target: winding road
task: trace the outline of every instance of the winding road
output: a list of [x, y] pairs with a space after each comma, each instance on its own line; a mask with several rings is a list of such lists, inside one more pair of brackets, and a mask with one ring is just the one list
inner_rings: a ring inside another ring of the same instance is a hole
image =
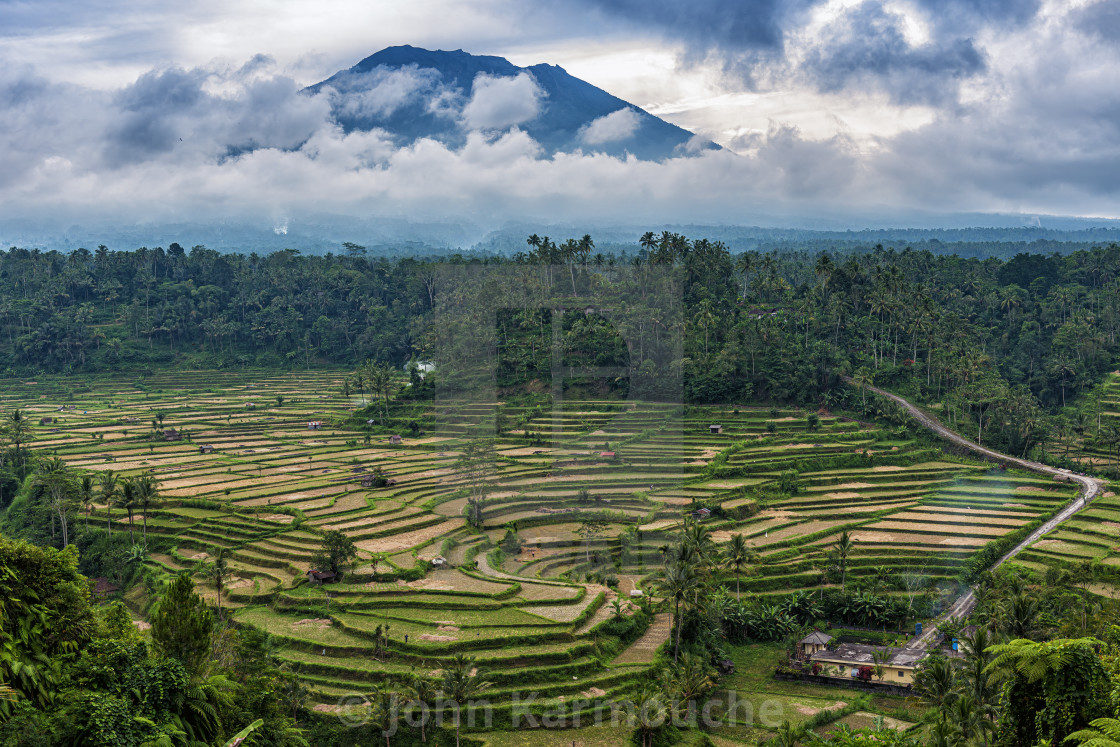
[[[939, 421], [900, 396], [864, 383], [864, 388], [899, 404], [918, 422], [941, 437], [986, 458], [1041, 474], [1058, 477], [1065, 481], [1076, 482], [1081, 485], [1080, 495], [992, 565], [993, 570], [1012, 558], [1084, 508], [1101, 492], [1105, 485], [1103, 480], [1004, 454], [982, 446], [954, 432]], [[973, 591], [969, 590], [954, 603], [941, 619], [956, 619], [966, 616], [973, 608], [976, 602]], [[936, 626], [931, 626], [919, 638], [911, 639], [906, 648], [924, 647], [936, 634]], [[853, 383], [849, 377], [844, 378], [849, 383]]]

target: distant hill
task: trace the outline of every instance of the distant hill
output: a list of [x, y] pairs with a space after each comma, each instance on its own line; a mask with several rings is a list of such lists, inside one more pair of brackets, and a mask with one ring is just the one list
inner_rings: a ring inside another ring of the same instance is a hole
[[515, 127], [530, 135], [549, 156], [562, 152], [604, 153], [621, 157], [630, 154], [642, 160], [660, 160], [720, 147], [565, 72], [560, 66], [541, 64], [522, 68], [501, 57], [472, 55], [463, 51], [432, 51], [409, 46], [389, 47], [305, 90], [309, 93], [329, 92], [334, 118], [346, 132], [384, 129], [402, 145], [430, 137], [458, 149], [472, 131], [499, 134]]

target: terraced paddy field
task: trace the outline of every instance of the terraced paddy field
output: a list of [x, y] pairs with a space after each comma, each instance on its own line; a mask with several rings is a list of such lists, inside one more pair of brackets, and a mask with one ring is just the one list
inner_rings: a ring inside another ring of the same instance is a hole
[[1115, 371], [1107, 378], [1102, 387], [1101, 395], [1099, 399], [1094, 395], [1080, 405], [1085, 414], [1085, 419], [1082, 424], [1084, 433], [1071, 455], [1076, 460], [1085, 464], [1091, 464], [1098, 468], [1109, 468], [1120, 469], [1120, 443], [1117, 439], [1120, 434], [1120, 371]]
[[[1015, 558], [1014, 563], [1041, 572], [1053, 566], [1068, 568], [1089, 563], [1115, 567], [1120, 565], [1120, 485], [1112, 483], [1092, 504]], [[1114, 597], [1120, 592], [1120, 588], [1110, 583], [1096, 584], [1093, 592], [1106, 596]]]
[[[439, 670], [458, 652], [468, 653], [487, 669], [497, 697], [532, 690], [548, 693], [542, 708], [588, 693], [613, 698], [638, 684], [670, 631], [665, 614], [646, 615], [626, 601], [620, 620], [610, 603], [636, 589], [649, 593], [665, 547], [688, 514], [701, 509], [717, 543], [741, 532], [758, 556], [740, 580], [742, 590], [771, 595], [819, 585], [827, 549], [845, 529], [857, 539], [848, 579], [874, 575], [881, 566], [935, 580], [954, 579], [964, 561], [985, 544], [1049, 515], [1076, 495], [1074, 486], [958, 460], [891, 430], [822, 413], [742, 407], [690, 407], [653, 403], [586, 401], [555, 408], [526, 404], [437, 402], [401, 432], [366, 426], [361, 397], [341, 395], [342, 372], [312, 371], [286, 374], [246, 372], [165, 373], [140, 380], [0, 382], [1, 408], [23, 407], [36, 423], [32, 446], [92, 474], [109, 468], [122, 475], [151, 474], [161, 482], [161, 501], [144, 512], [154, 548], [146, 563], [155, 575], [194, 570], [220, 547], [228, 550], [233, 577], [222, 598], [236, 622], [269, 631], [323, 709], [378, 682]], [[1102, 501], [1087, 514], [1032, 548], [1031, 554], [1089, 553], [1105, 562], [1120, 563], [1120, 542], [1108, 539], [1113, 519], [1120, 528], [1120, 504]], [[499, 435], [480, 528], [466, 521], [468, 480], [456, 464], [466, 436], [497, 422], [518, 424]], [[323, 532], [334, 528], [350, 535], [361, 552], [355, 569], [339, 585], [312, 586], [305, 575]], [[125, 512], [96, 505], [88, 521], [127, 531]], [[496, 546], [512, 526], [521, 542], [519, 552], [499, 552]], [[380, 488], [362, 486], [376, 468], [390, 481]], [[175, 442], [152, 436], [170, 428], [185, 437]], [[599, 532], [585, 533], [588, 519], [601, 521]], [[213, 600], [217, 591], [198, 578], [199, 587]]]

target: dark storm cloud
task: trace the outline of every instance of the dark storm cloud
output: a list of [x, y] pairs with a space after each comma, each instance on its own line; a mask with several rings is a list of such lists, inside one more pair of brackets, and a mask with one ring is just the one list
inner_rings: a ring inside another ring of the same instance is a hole
[[606, 18], [624, 26], [654, 33], [682, 44], [684, 61], [689, 64], [714, 64], [753, 88], [759, 67], [783, 56], [788, 29], [795, 28], [804, 11], [825, 0], [694, 0], [690, 2], [675, 0], [582, 0], [582, 4], [603, 14]]
[[179, 140], [184, 120], [206, 98], [201, 86], [207, 77], [200, 71], [170, 70], [148, 72], [115, 98], [121, 110], [120, 121], [110, 130], [107, 145], [107, 155], [113, 163], [134, 162], [171, 150]]
[[800, 71], [822, 91], [836, 92], [851, 88], [879, 89], [885, 91], [898, 103], [944, 105], [955, 99], [960, 81], [985, 70], [984, 56], [969, 38], [934, 39], [915, 47], [907, 40], [902, 27], [903, 19], [877, 4], [867, 3], [840, 17], [828, 28], [800, 66]]
[[841, 11], [837, 19], [817, 37], [800, 34], [821, 0], [748, 0], [702, 0], [688, 4], [673, 0], [582, 0], [607, 16], [678, 42], [684, 47], [684, 63], [715, 63], [752, 88], [776, 87], [794, 75], [813, 82], [820, 90], [834, 92], [850, 89], [886, 91], [898, 103], [943, 105], [954, 101], [960, 82], [985, 70], [984, 54], [973, 39], [984, 28], [1018, 28], [1036, 18], [1040, 0], [916, 0], [930, 29], [930, 40], [913, 47], [902, 32], [902, 17], [885, 9], [883, 0], [872, 0]]
[[608, 14], [621, 17], [636, 25], [662, 30], [705, 49], [717, 48], [725, 51], [780, 47], [782, 43], [784, 19], [796, 8], [809, 2], [784, 2], [780, 0], [695, 0], [689, 3], [677, 0], [584, 0], [590, 5]]

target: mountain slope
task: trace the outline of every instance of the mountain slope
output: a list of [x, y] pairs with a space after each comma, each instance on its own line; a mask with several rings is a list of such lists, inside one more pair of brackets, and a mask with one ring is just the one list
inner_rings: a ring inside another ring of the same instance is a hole
[[548, 155], [579, 150], [621, 156], [630, 154], [645, 160], [658, 160], [719, 147], [565, 72], [558, 66], [543, 64], [521, 68], [500, 57], [472, 55], [462, 51], [433, 51], [401, 45], [385, 49], [305, 90], [309, 93], [329, 94], [334, 118], [346, 132], [383, 129], [403, 144], [428, 136], [456, 148], [465, 144], [469, 132], [500, 133], [517, 127], [532, 137]]

